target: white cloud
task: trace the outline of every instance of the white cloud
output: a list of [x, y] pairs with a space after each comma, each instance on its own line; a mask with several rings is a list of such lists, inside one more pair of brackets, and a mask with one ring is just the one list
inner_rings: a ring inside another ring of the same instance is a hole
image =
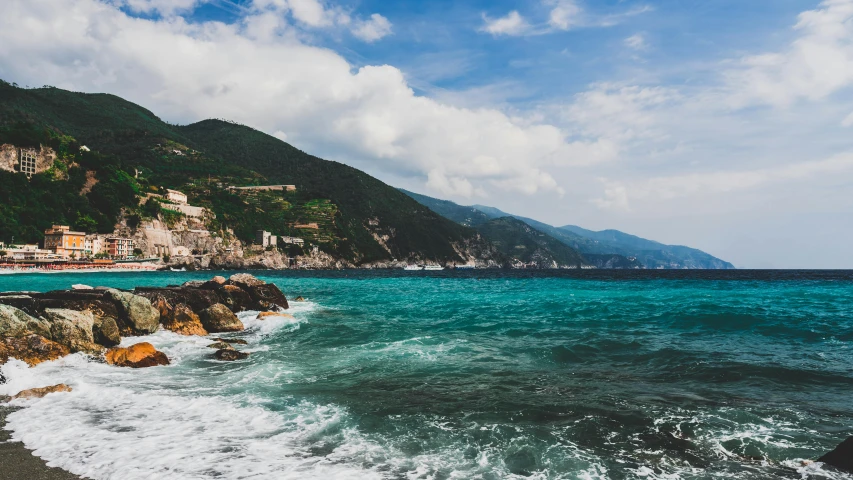
[[357, 21], [352, 31], [353, 35], [366, 42], [371, 43], [376, 41], [392, 33], [392, 26], [388, 19], [378, 14], [372, 14], [369, 20]]
[[568, 30], [583, 23], [582, 14], [582, 10], [574, 0], [545, 0], [543, 4], [553, 7], [549, 16], [549, 24], [553, 27], [562, 30]]
[[852, 112], [843, 120], [841, 125], [844, 127], [849, 127], [853, 126], [853, 112]]
[[784, 51], [743, 57], [738, 66], [727, 73], [728, 88], [732, 91], [731, 104], [737, 107], [765, 104], [787, 107], [801, 99], [814, 100], [823, 99], [853, 84], [853, 0], [826, 0], [820, 4], [819, 8], [801, 13], [795, 28], [799, 36]]
[[624, 41], [625, 46], [633, 50], [638, 51], [648, 50], [648, 45], [645, 36], [642, 34], [636, 34], [626, 38]]
[[172, 15], [177, 12], [188, 11], [197, 5], [207, 0], [113, 0], [115, 4], [126, 7], [132, 11], [139, 13], [148, 14], [157, 13], [163, 15]]
[[489, 18], [484, 13], [483, 18], [484, 24], [479, 31], [491, 34], [496, 36], [501, 35], [506, 35], [513, 36], [522, 35], [530, 31], [531, 26], [527, 22], [517, 11], [512, 11], [504, 17], [493, 19]]
[[[0, 23], [0, 69], [7, 80], [34, 85], [48, 84], [79, 91], [106, 91], [128, 98], [173, 121], [193, 121], [205, 118], [229, 118], [275, 134], [307, 150], [399, 175], [421, 177], [435, 188], [463, 195], [477, 195], [486, 186], [531, 194], [542, 191], [561, 191], [550, 170], [558, 166], [612, 161], [616, 148], [611, 142], [594, 139], [570, 141], [562, 130], [551, 125], [514, 119], [497, 110], [459, 108], [414, 94], [400, 70], [388, 65], [355, 68], [335, 52], [301, 43], [279, 14], [277, 22], [269, 4], [233, 25], [216, 22], [187, 22], [179, 17], [162, 20], [132, 18], [110, 5], [94, 0], [6, 0]], [[21, 21], [29, 25], [29, 35], [18, 35]]]

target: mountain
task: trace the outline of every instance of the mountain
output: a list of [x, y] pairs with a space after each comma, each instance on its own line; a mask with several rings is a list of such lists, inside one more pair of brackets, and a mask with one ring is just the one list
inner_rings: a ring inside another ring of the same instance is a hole
[[522, 266], [540, 268], [580, 268], [587, 263], [582, 255], [572, 248], [562, 243], [549, 235], [539, 231], [522, 221], [511, 217], [501, 217], [476, 225], [476, 229], [497, 248], [500, 252], [513, 260], [512, 264], [518, 267]]
[[468, 225], [476, 226], [483, 223], [483, 217], [477, 214], [478, 211], [490, 219], [510, 217], [517, 219], [537, 230], [580, 252], [585, 258], [588, 264], [601, 268], [644, 268], [734, 269], [733, 265], [699, 250], [683, 246], [672, 246], [649, 240], [615, 230], [608, 230], [597, 232], [574, 226], [555, 227], [530, 218], [510, 214], [493, 207], [481, 205], [461, 206], [449, 201], [435, 199], [427, 196], [405, 192], [415, 199], [447, 218], [461, 223], [466, 220]]
[[[186, 192], [192, 204], [208, 208], [217, 216], [208, 227], [215, 232], [232, 232], [244, 242], [251, 242], [256, 229], [265, 229], [278, 234], [304, 237], [325, 252], [358, 265], [393, 260], [454, 262], [489, 256], [493, 249], [475, 230], [442, 217], [396, 189], [350, 166], [317, 158], [271, 136], [245, 126], [220, 120], [207, 120], [184, 126], [168, 124], [146, 109], [113, 95], [77, 93], [49, 87], [28, 90], [0, 81], [0, 142], [28, 147], [50, 146], [58, 153], [54, 169], [35, 175], [29, 182], [21, 175], [0, 171], [0, 240], [40, 241], [43, 229], [57, 222], [107, 233], [125, 216], [131, 224], [147, 215], [137, 202], [138, 196], [171, 188]], [[282, 194], [262, 192], [247, 198], [226, 191], [226, 186], [293, 184], [297, 191]]]

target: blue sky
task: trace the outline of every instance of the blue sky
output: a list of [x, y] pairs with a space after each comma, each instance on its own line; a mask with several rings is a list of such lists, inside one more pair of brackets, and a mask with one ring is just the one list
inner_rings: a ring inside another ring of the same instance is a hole
[[4, 15], [0, 20], [0, 77], [24, 85], [48, 84], [81, 91], [115, 93], [149, 108], [168, 121], [187, 123], [210, 117], [227, 118], [258, 128], [319, 156], [351, 164], [395, 186], [466, 204], [482, 203], [558, 225], [575, 224], [594, 229], [615, 228], [663, 242], [695, 246], [743, 267], [812, 268], [853, 268], [853, 194], [853, 0], [676, 1], [608, 0], [457, 1], [243, 0], [4, 0]]

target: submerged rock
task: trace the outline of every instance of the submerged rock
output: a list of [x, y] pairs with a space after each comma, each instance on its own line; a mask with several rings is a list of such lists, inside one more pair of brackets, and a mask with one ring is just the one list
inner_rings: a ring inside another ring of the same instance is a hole
[[294, 317], [290, 314], [272, 311], [268, 312], [261, 312], [257, 315], [256, 319], [263, 320], [268, 317], [278, 317], [289, 318], [293, 319]]
[[16, 399], [25, 399], [42, 398], [48, 394], [59, 392], [72, 392], [71, 388], [64, 384], [58, 384], [48, 387], [34, 388], [22, 391], [10, 398], [13, 400]]
[[153, 333], [159, 328], [160, 312], [153, 307], [149, 299], [138, 295], [113, 289], [106, 291], [107, 297], [113, 300], [122, 320], [121, 330], [124, 335], [141, 335]]
[[142, 342], [126, 348], [113, 348], [107, 351], [105, 355], [106, 363], [122, 367], [139, 368], [143, 368], [171, 364], [168, 358], [163, 352], [157, 351], [152, 344], [146, 342]]
[[70, 348], [37, 335], [28, 335], [28, 336], [17, 338], [5, 337], [7, 338], [0, 338], [0, 364], [5, 364], [10, 358], [14, 358], [24, 361], [30, 366], [34, 366], [42, 362], [55, 360], [71, 353]]
[[32, 317], [22, 310], [8, 305], [0, 305], [0, 336], [13, 337], [19, 337], [24, 336], [30, 333], [34, 333], [47, 338], [51, 338], [50, 326], [46, 321]]
[[294, 301], [299, 302], [304, 302], [305, 300], [305, 298], [301, 296], [297, 296], [294, 300]]
[[244, 325], [228, 307], [222, 304], [215, 304], [199, 312], [199, 316], [202, 324], [207, 331], [212, 333], [240, 331], [244, 330]]
[[218, 360], [225, 361], [232, 361], [244, 359], [248, 358], [249, 354], [247, 353], [238, 351], [231, 348], [226, 349], [220, 349], [214, 353], [214, 357]]
[[101, 351], [101, 347], [95, 344], [93, 330], [94, 318], [91, 312], [87, 311], [80, 312], [66, 309], [46, 309], [43, 314], [50, 324], [52, 339], [56, 342], [69, 348], [73, 352], [95, 353]]
[[840, 470], [853, 473], [853, 437], [849, 437], [831, 452], [818, 459], [818, 461], [832, 466]]
[[218, 341], [207, 346], [208, 348], [223, 349], [233, 349], [233, 347], [228, 343], [220, 341]]

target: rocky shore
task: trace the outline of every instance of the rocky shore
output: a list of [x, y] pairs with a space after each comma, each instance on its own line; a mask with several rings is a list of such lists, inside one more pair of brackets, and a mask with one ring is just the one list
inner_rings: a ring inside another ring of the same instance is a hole
[[[210, 334], [241, 331], [245, 328], [235, 313], [247, 310], [259, 311], [261, 316], [282, 315], [289, 306], [286, 297], [277, 287], [247, 274], [236, 274], [227, 279], [219, 276], [205, 282], [200, 281], [159, 288], [137, 288], [131, 291], [77, 285], [74, 289], [45, 292], [0, 292], [0, 365], [14, 357], [32, 366], [81, 351], [96, 360], [120, 367], [142, 368], [169, 364], [169, 358], [144, 341], [128, 348], [118, 348], [123, 336], [142, 336], [151, 334], [162, 328], [184, 335], [206, 336]], [[239, 341], [216, 338], [211, 345], [213, 358], [230, 361], [246, 358], [248, 354], [238, 351], [235, 346]], [[51, 392], [33, 392], [37, 396]]]

